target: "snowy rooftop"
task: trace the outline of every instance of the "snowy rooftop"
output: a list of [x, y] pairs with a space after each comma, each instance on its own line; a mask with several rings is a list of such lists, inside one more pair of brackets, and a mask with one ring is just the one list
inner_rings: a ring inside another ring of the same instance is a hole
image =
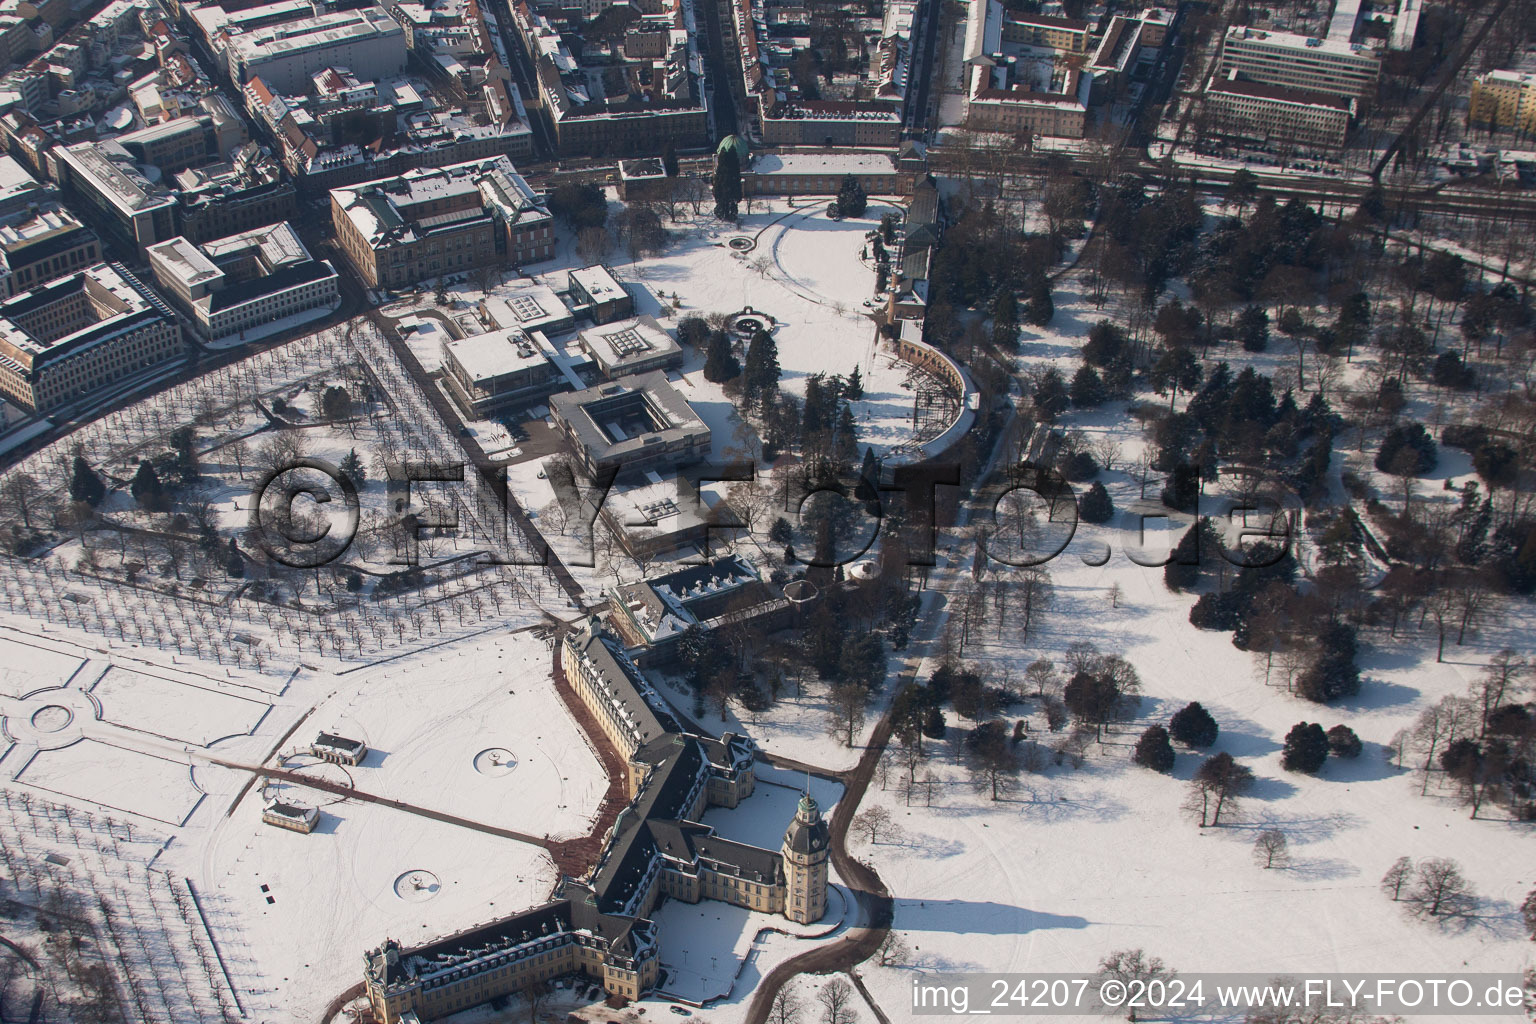
[[185, 237], [179, 236], [149, 247], [147, 252], [158, 277], [173, 279], [184, 288], [199, 283], [224, 276], [221, 270], [195, 245]]
[[484, 310], [499, 328], [517, 327], [526, 331], [541, 330], [558, 330], [573, 322], [573, 315], [559, 296], [553, 289], [535, 280], [518, 278], [500, 287], [483, 299]]
[[[484, 214], [486, 210], [495, 210], [511, 220], [548, 217], [535, 191], [519, 176], [508, 157], [499, 156], [445, 167], [418, 168], [398, 176], [332, 190], [331, 196], [362, 236], [376, 247], [411, 241], [435, 227]], [[421, 207], [463, 197], [476, 193], [479, 206], [431, 216], [417, 216]]]
[[624, 293], [623, 286], [606, 266], [595, 265], [577, 269], [569, 271], [569, 278], [573, 285], [578, 285], [594, 302], [602, 302], [618, 297]]
[[1273, 48], [1292, 49], [1307, 52], [1365, 59], [1374, 55], [1371, 47], [1340, 41], [1330, 38], [1311, 37], [1295, 33], [1256, 29], [1235, 25], [1228, 28], [1225, 39], [1227, 43], [1240, 42], [1246, 43], [1257, 42]]
[[310, 254], [289, 222], [283, 221], [204, 243], [202, 251], [217, 264], [250, 254], [257, 257], [267, 273], [284, 266], [310, 259]]
[[749, 173], [762, 175], [773, 174], [810, 175], [851, 173], [856, 174], [885, 174], [896, 173], [895, 157], [886, 152], [832, 151], [821, 153], [766, 153], [758, 155], [752, 163]]
[[0, 154], [0, 206], [14, 197], [42, 189], [41, 185], [12, 156]]
[[658, 358], [682, 357], [681, 347], [652, 316], [643, 315], [590, 328], [579, 333], [583, 348], [593, 355], [606, 372], [612, 375], [624, 372], [636, 363], [648, 363]]
[[460, 366], [477, 385], [526, 370], [548, 362], [548, 356], [519, 328], [509, 328], [503, 330], [452, 341], [445, 343], [445, 354]]
[[9, 252], [29, 246], [33, 243], [52, 236], [66, 233], [81, 228], [81, 223], [66, 209], [60, 208], [55, 210], [45, 210], [33, 216], [0, 226], [0, 249]]

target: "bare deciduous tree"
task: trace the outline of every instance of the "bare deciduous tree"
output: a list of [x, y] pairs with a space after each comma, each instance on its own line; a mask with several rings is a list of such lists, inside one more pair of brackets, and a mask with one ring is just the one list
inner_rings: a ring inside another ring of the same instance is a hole
[[1405, 856], [1397, 859], [1383, 876], [1380, 882], [1380, 889], [1394, 901], [1400, 900], [1404, 888], [1412, 877], [1414, 865], [1410, 857]]
[[877, 805], [862, 811], [851, 820], [850, 826], [866, 837], [869, 843], [879, 843], [884, 836], [888, 841], [895, 841], [899, 836], [900, 831], [889, 811], [885, 808]]
[[1402, 898], [1410, 904], [1412, 913], [1420, 917], [1454, 918], [1468, 916], [1476, 910], [1478, 901], [1474, 888], [1462, 873], [1458, 862], [1448, 858], [1428, 858], [1418, 864], [1413, 886]]
[[889, 929], [877, 950], [877, 962], [881, 967], [902, 966], [907, 962], [910, 956], [910, 952], [905, 941], [898, 932]]
[[823, 1009], [822, 1020], [823, 1024], [853, 1024], [859, 1017], [852, 1004], [855, 997], [853, 986], [846, 980], [839, 977], [830, 981], [819, 990], [816, 997]]
[[803, 1003], [788, 987], [781, 987], [775, 995], [768, 1011], [768, 1024], [800, 1024], [803, 1011]]
[[1254, 843], [1254, 857], [1264, 868], [1285, 867], [1289, 862], [1288, 842], [1284, 833], [1275, 829], [1268, 829], [1259, 833]]

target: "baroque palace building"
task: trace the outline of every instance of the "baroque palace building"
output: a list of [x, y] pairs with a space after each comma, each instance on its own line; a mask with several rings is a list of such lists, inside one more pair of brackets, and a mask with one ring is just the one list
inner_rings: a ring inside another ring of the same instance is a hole
[[391, 938], [365, 955], [365, 988], [376, 1018], [387, 1024], [417, 1024], [519, 991], [533, 983], [576, 972], [599, 982], [611, 997], [633, 1000], [658, 984], [661, 935], [650, 914], [666, 896], [693, 903], [712, 898], [807, 924], [823, 917], [827, 902], [829, 830], [813, 797], [805, 793], [777, 851], [723, 839], [698, 820], [707, 806], [734, 807], [754, 792], [754, 747], [750, 739], [729, 733], [717, 739], [686, 732], [626, 654], [622, 645], [593, 616], [559, 641], [560, 669], [626, 763], [624, 785], [630, 800], [613, 825], [596, 864], [585, 877], [563, 877], [544, 905], [409, 950]]

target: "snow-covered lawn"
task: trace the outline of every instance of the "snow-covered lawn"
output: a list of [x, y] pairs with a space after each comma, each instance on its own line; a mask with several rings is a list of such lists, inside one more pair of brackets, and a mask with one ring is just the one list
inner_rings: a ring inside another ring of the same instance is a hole
[[412, 946], [546, 900], [557, 877], [552, 863], [542, 849], [371, 803], [327, 803], [318, 830], [308, 836], [262, 824], [260, 791], [254, 788], [222, 827], [205, 855], [205, 890], [211, 891], [215, 931], [225, 945], [241, 950], [265, 984], [260, 1002], [272, 1019], [315, 1022], [328, 999], [361, 980], [362, 954], [390, 936]]
[[13, 776], [17, 780], [61, 796], [79, 798], [104, 807], [147, 817], [168, 825], [181, 825], [197, 804], [201, 796], [192, 779], [188, 763], [91, 739], [82, 739], [66, 747], [38, 752]]
[[38, 690], [62, 686], [83, 663], [83, 659], [59, 652], [22, 639], [0, 636], [0, 695], [19, 698]]
[[129, 728], [205, 747], [221, 738], [250, 732], [270, 707], [268, 703], [113, 666], [92, 686], [91, 694], [101, 706], [103, 719]]
[[495, 633], [346, 677], [347, 688], [316, 710], [298, 739], [307, 744], [311, 731], [325, 730], [366, 740], [371, 751], [363, 767], [350, 769], [359, 789], [532, 835], [585, 834], [608, 783], [601, 766], [549, 681], [552, 657], [545, 643], [525, 633]]

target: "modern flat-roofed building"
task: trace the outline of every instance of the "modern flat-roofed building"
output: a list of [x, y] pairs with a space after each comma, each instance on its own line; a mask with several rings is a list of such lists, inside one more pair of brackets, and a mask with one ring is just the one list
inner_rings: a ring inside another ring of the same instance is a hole
[[[37, 206], [49, 200], [51, 191], [36, 180], [21, 163], [8, 154], [0, 154], [0, 217], [28, 211], [30, 207]], [[9, 140], [9, 131], [4, 131], [5, 137]]]
[[553, 221], [539, 194], [529, 187], [505, 156], [437, 168], [419, 168], [396, 177], [331, 190], [332, 221], [339, 244], [370, 287], [399, 287], [435, 277], [503, 263], [518, 265], [546, 260], [554, 253]]
[[1478, 76], [1473, 80], [1468, 109], [1468, 121], [1473, 124], [1496, 129], [1510, 129], [1524, 133], [1536, 133], [1536, 74], [1509, 70], [1494, 70]]
[[230, 77], [239, 86], [258, 76], [272, 89], [283, 94], [303, 94], [310, 89], [313, 72], [328, 66], [346, 66], [361, 78], [376, 80], [396, 75], [405, 70], [407, 51], [404, 31], [383, 7], [375, 6], [330, 12], [229, 34], [226, 49]]
[[55, 148], [49, 153], [58, 171], [58, 178], [65, 193], [81, 203], [76, 209], [108, 238], [130, 249], [141, 248], [177, 235], [175, 195], [163, 186], [149, 182], [135, 166], [131, 156], [119, 146], [110, 142], [80, 144]]
[[186, 356], [181, 331], [170, 309], [119, 264], [100, 264], [0, 302], [0, 394], [29, 410], [42, 413], [83, 398], [105, 386], [149, 368]]
[[100, 242], [96, 235], [65, 209], [57, 208], [22, 217], [0, 226], [0, 297], [10, 297], [40, 284], [99, 263], [102, 257]]
[[619, 179], [618, 190], [620, 198], [627, 202], [646, 201], [664, 199], [679, 179], [668, 178], [662, 160], [655, 158], [627, 159], [618, 162]]
[[597, 324], [603, 324], [634, 315], [634, 298], [608, 267], [601, 265], [571, 270], [567, 275], [571, 309], [577, 316], [585, 316]]
[[201, 101], [202, 112], [174, 118], [117, 136], [115, 142], [129, 152], [138, 163], [152, 165], [167, 175], [192, 167], [218, 161], [230, 161], [238, 149], [249, 141], [247, 126], [233, 106], [221, 96], [216, 94]]
[[481, 300], [478, 311], [482, 322], [489, 328], [517, 328], [525, 332], [541, 332], [547, 335], [556, 334], [569, 330], [575, 326], [576, 318], [555, 290], [530, 278], [515, 278], [501, 285]]
[[290, 224], [283, 222], [198, 245], [181, 236], [152, 246], [147, 251], [151, 268], [162, 289], [195, 320], [201, 333], [210, 340], [234, 336], [257, 327], [323, 307], [332, 308], [339, 300], [338, 275], [328, 260], [314, 260]]
[[636, 473], [693, 462], [708, 454], [711, 436], [709, 427], [659, 370], [627, 377], [580, 391], [553, 395], [549, 402], [553, 419], [572, 444], [581, 467], [590, 478], [621, 471]]
[[1290, 89], [1232, 78], [1212, 80], [1204, 93], [1204, 105], [1216, 133], [1241, 138], [1333, 150], [1343, 145], [1356, 103], [1352, 97]]
[[913, 175], [900, 170], [895, 156], [889, 152], [834, 151], [761, 153], [753, 156], [750, 165], [743, 168], [742, 185], [744, 195], [837, 195], [846, 176], [853, 175], [868, 195], [904, 195], [910, 193]]
[[566, 384], [564, 376], [543, 348], [518, 327], [443, 342], [444, 380], [449, 394], [467, 419], [484, 419], [520, 405], [544, 398]]
[[1366, 99], [1374, 96], [1381, 63], [1378, 51], [1368, 46], [1283, 32], [1264, 31], [1242, 26], [1230, 26], [1224, 38], [1221, 56], [1215, 78], [1228, 79], [1234, 71], [1243, 80], [1288, 88]]
[[582, 350], [588, 353], [606, 377], [613, 379], [626, 375], [674, 368], [681, 365], [683, 358], [682, 348], [651, 315], [642, 316], [603, 324], [581, 331], [578, 337]]

